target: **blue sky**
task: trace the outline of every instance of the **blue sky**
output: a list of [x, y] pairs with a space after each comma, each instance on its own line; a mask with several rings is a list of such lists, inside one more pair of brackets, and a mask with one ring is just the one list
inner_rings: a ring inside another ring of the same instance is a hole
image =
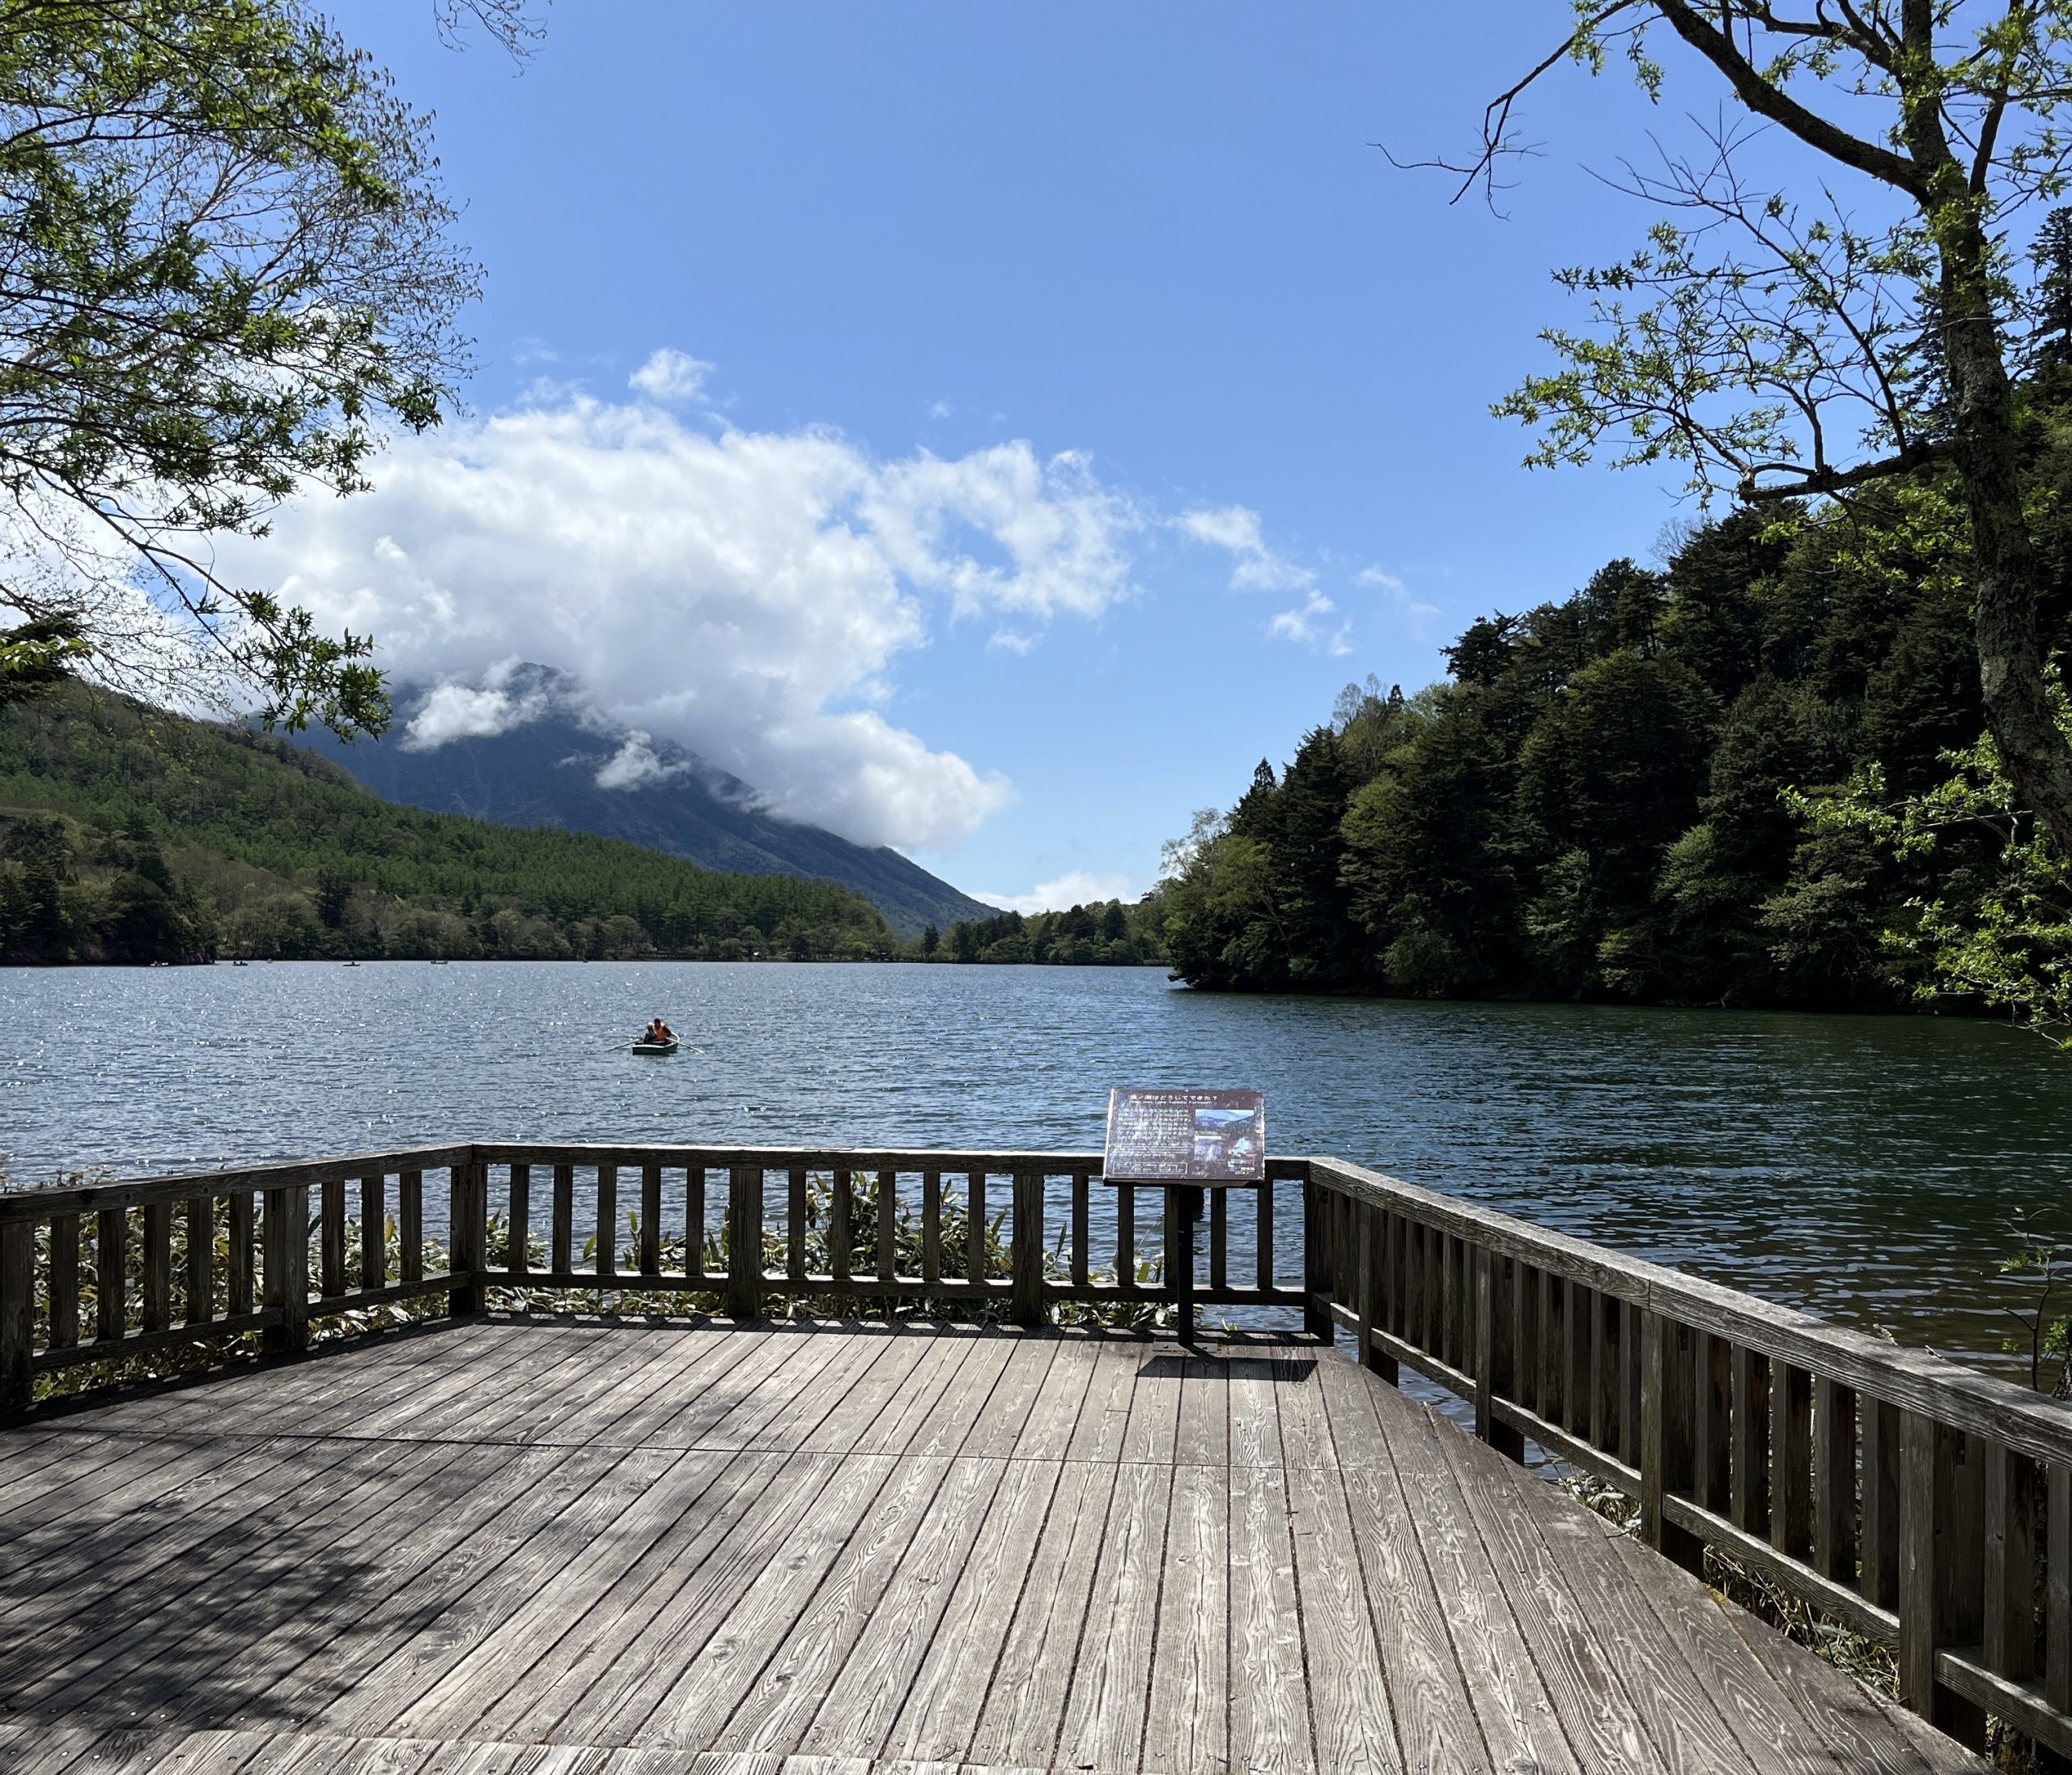
[[[257, 561], [325, 609], [372, 620], [398, 673], [480, 679], [499, 659], [566, 643], [608, 709], [715, 753], [794, 809], [896, 843], [967, 890], [1013, 898], [1076, 877], [1140, 890], [1195, 808], [1233, 800], [1261, 755], [1282, 759], [1350, 678], [1419, 686], [1440, 673], [1439, 647], [1477, 614], [1563, 596], [1613, 555], [1647, 556], [1679, 507], [1664, 477], [1522, 469], [1526, 437], [1486, 408], [1543, 356], [1535, 331], [1569, 314], [1548, 269], [1628, 249], [1646, 217], [1594, 176], [1715, 92], [1694, 74], [1653, 114], [1622, 75], [1557, 74], [1526, 115], [1546, 153], [1526, 165], [1504, 219], [1382, 157], [1464, 147], [1487, 97], [1557, 38], [1564, 0], [1525, 5], [827, 4], [563, 0], [522, 70], [492, 45], [441, 49], [425, 0], [368, 0], [349, 23], [435, 121], [444, 175], [486, 274], [470, 421], [432, 450], [400, 452], [363, 513], [289, 513]], [[773, 527], [742, 544], [727, 526], [816, 498], [815, 560], [775, 607], [757, 601], [800, 557]], [[720, 616], [685, 629], [674, 548], [741, 575]], [[535, 546], [530, 513], [581, 500], [624, 502], [610, 525]], [[579, 578], [582, 614], [556, 626], [530, 605]], [[829, 564], [863, 529], [874, 553]], [[631, 450], [652, 469], [610, 482]]]

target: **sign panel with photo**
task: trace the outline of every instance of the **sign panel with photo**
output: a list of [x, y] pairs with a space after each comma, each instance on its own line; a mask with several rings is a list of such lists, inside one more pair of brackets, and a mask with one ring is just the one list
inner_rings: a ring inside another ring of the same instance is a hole
[[1105, 1174], [1110, 1182], [1186, 1183], [1207, 1187], [1252, 1185], [1263, 1181], [1265, 1153], [1265, 1122], [1263, 1093], [1256, 1090], [1129, 1089], [1111, 1090], [1107, 1122]]

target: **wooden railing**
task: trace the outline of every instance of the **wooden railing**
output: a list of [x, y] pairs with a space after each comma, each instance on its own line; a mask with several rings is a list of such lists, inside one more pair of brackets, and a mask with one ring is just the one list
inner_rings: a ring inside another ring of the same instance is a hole
[[1903, 1698], [1947, 1731], [1976, 1746], [1989, 1712], [2060, 1754], [2072, 1752], [2072, 1409], [2015, 1384], [1332, 1159], [1307, 1165], [1306, 1244], [1310, 1328], [1350, 1331], [1363, 1363], [1392, 1382], [1403, 1363], [1472, 1404], [1477, 1433], [1516, 1457], [1528, 1442], [1632, 1497], [1648, 1542], [1695, 1569], [1707, 1544], [1895, 1654]]
[[[309, 1163], [0, 1194], [0, 1412], [28, 1406], [38, 1374], [257, 1331], [267, 1350], [292, 1351], [308, 1344], [312, 1321], [440, 1293], [456, 1314], [482, 1311], [491, 1289], [610, 1291], [711, 1297], [728, 1313], [752, 1318], [778, 1299], [978, 1305], [1023, 1323], [1042, 1323], [1059, 1303], [1162, 1306], [1172, 1298], [1164, 1262], [1140, 1274], [1140, 1198], [1159, 1199], [1149, 1187], [1113, 1189], [1114, 1240], [1097, 1251], [1092, 1200], [1102, 1184], [1099, 1154], [813, 1150], [483, 1143]], [[1228, 1200], [1212, 1200], [1203, 1302], [1299, 1307], [1302, 1289], [1273, 1270], [1276, 1187], [1301, 1183], [1304, 1162], [1279, 1159], [1234, 1219]], [[425, 1236], [425, 1179], [444, 1182], [444, 1242]], [[82, 1263], [82, 1224], [89, 1227], [92, 1259]]]
[[[1904, 1698], [1948, 1731], [1976, 1743], [1989, 1712], [2060, 1753], [2072, 1753], [2072, 1410], [2005, 1382], [1337, 1161], [1280, 1157], [1257, 1195], [1211, 1191], [1201, 1302], [1297, 1309], [1318, 1336], [1349, 1335], [1360, 1361], [1391, 1382], [1405, 1363], [1471, 1404], [1477, 1433], [1515, 1457], [1532, 1445], [1629, 1494], [1651, 1544], [1696, 1568], [1708, 1545], [1895, 1653]], [[1174, 1299], [1170, 1268], [1140, 1270], [1140, 1227], [1162, 1212], [1157, 1191], [1119, 1188], [1096, 1241], [1098, 1154], [575, 1145], [478, 1143], [326, 1161], [0, 1195], [0, 1412], [29, 1408], [38, 1375], [185, 1345], [209, 1361], [254, 1335], [273, 1352], [306, 1346], [313, 1322], [439, 1293], [456, 1315], [482, 1312], [493, 1290], [674, 1296], [742, 1317], [826, 1298], [854, 1311], [939, 1309], [1041, 1323], [1068, 1305], [1162, 1305]], [[1298, 1212], [1303, 1252], [1299, 1285], [1276, 1272], [1275, 1230]]]

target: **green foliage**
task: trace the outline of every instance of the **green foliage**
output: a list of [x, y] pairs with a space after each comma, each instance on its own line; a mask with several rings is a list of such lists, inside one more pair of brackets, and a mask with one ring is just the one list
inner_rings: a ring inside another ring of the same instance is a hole
[[[1962, 513], [1945, 476], [1934, 470], [1834, 507], [1735, 515], [1684, 533], [1659, 571], [1615, 560], [1568, 599], [1471, 623], [1447, 653], [1452, 678], [1412, 697], [1352, 685], [1282, 774], [1263, 762], [1229, 813], [1206, 813], [1169, 852], [1165, 931], [1175, 970], [1196, 985], [1250, 990], [1355, 989], [1424, 996], [1496, 995], [1842, 1007], [1994, 1007], [2072, 1033], [2072, 875], [2027, 813], [1988, 742], [1968, 632], [1972, 567]], [[2068, 393], [2035, 389], [2026, 491], [2050, 565], [2046, 631], [2060, 643], [2072, 631], [2072, 527], [2059, 517], [2072, 481]]]
[[626, 958], [652, 954], [724, 959], [784, 955], [855, 959], [893, 957], [898, 947], [877, 911], [848, 890], [820, 881], [713, 873], [662, 853], [577, 832], [506, 828], [387, 804], [362, 788], [342, 770], [279, 740], [231, 727], [189, 720], [77, 685], [0, 713], [0, 958], [22, 962], [185, 960], [219, 955], [259, 958]]
[[1161, 900], [1156, 893], [1134, 904], [1113, 900], [1074, 906], [1068, 910], [1026, 915], [1010, 911], [984, 920], [961, 921], [952, 927], [946, 942], [932, 925], [925, 931], [912, 953], [921, 961], [1089, 966], [1136, 966], [1165, 960]]
[[[269, 718], [295, 728], [319, 720], [347, 733], [382, 725], [387, 709], [364, 636], [328, 635], [268, 592], [219, 578], [202, 538], [261, 530], [271, 506], [308, 485], [356, 491], [385, 427], [428, 427], [448, 408], [468, 357], [455, 317], [476, 287], [476, 268], [452, 246], [427, 120], [398, 99], [386, 74], [299, 0], [40, 0], [0, 10], [0, 541], [12, 558], [3, 601], [30, 618], [70, 622], [100, 675], [155, 690], [256, 688]], [[151, 624], [146, 595], [189, 618], [184, 627]], [[494, 27], [508, 6], [488, 0], [479, 10]], [[0, 651], [0, 681], [17, 664]]]
[[[1868, 764], [1834, 791], [1791, 798], [1816, 832], [1859, 841], [1870, 851], [1929, 875], [1932, 885], [1909, 897], [1880, 934], [1886, 950], [1908, 966], [1916, 997], [1926, 1003], [1972, 1001], [2011, 1013], [2018, 1021], [2072, 1049], [2072, 862], [2022, 805], [1989, 737], [1943, 754], [1947, 778], [1920, 793], [1894, 798], [1881, 765]], [[2052, 687], [2061, 730], [2072, 737], [2072, 710], [2053, 677]]]

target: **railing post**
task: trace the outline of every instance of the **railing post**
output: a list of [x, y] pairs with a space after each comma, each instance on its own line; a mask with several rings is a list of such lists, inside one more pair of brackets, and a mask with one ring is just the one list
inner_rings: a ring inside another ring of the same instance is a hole
[[1492, 1442], [1497, 1428], [1492, 1409], [1495, 1386], [1495, 1306], [1492, 1270], [1492, 1255], [1485, 1246], [1475, 1246], [1471, 1251], [1473, 1269], [1473, 1323], [1471, 1365], [1475, 1385], [1474, 1399], [1475, 1433], [1482, 1441]]
[[[456, 1280], [448, 1293], [448, 1314], [455, 1319], [479, 1314], [485, 1310], [486, 1285], [482, 1276], [486, 1258], [487, 1166], [471, 1157], [451, 1167], [449, 1174], [449, 1270]], [[605, 1239], [613, 1237], [616, 1228], [602, 1226]]]
[[1639, 1455], [1642, 1536], [1650, 1544], [1681, 1566], [1703, 1575], [1703, 1545], [1696, 1536], [1665, 1520], [1664, 1500], [1669, 1492], [1691, 1484], [1694, 1352], [1684, 1352], [1675, 1321], [1645, 1309], [1640, 1314], [1641, 1353]]
[[759, 1166], [732, 1167], [730, 1170], [728, 1209], [728, 1266], [726, 1302], [728, 1315], [737, 1320], [750, 1320], [758, 1316], [762, 1280], [763, 1172]]
[[1016, 1324], [1035, 1327], [1043, 1323], [1042, 1281], [1044, 1180], [1040, 1174], [1017, 1172], [1013, 1178], [1012, 1292], [1011, 1315]]
[[265, 1192], [263, 1231], [264, 1306], [281, 1313], [281, 1322], [265, 1328], [261, 1347], [270, 1354], [304, 1350], [308, 1345], [308, 1191], [306, 1186], [270, 1189]]
[[34, 1225], [23, 1219], [0, 1225], [0, 1413], [28, 1410], [33, 1400], [32, 1342], [34, 1317]]
[[1955, 1459], [1957, 1433], [1921, 1412], [1901, 1411], [1898, 1678], [1901, 1701], [1938, 1727], [1974, 1748], [1984, 1747], [1984, 1715], [1976, 1705], [1936, 1683], [1936, 1654], [1941, 1645], [1968, 1643], [1979, 1637], [1978, 1592], [1967, 1597], [1959, 1536], [1981, 1537], [1978, 1513], [1959, 1511]]
[[[1327, 1193], [1322, 1186], [1306, 1176], [1303, 1181], [1303, 1250], [1302, 1307], [1305, 1330], [1308, 1334], [1328, 1342], [1335, 1339], [1335, 1323], [1328, 1305], [1332, 1286], [1325, 1219]], [[1317, 1297], [1325, 1297], [1321, 1305]]]

